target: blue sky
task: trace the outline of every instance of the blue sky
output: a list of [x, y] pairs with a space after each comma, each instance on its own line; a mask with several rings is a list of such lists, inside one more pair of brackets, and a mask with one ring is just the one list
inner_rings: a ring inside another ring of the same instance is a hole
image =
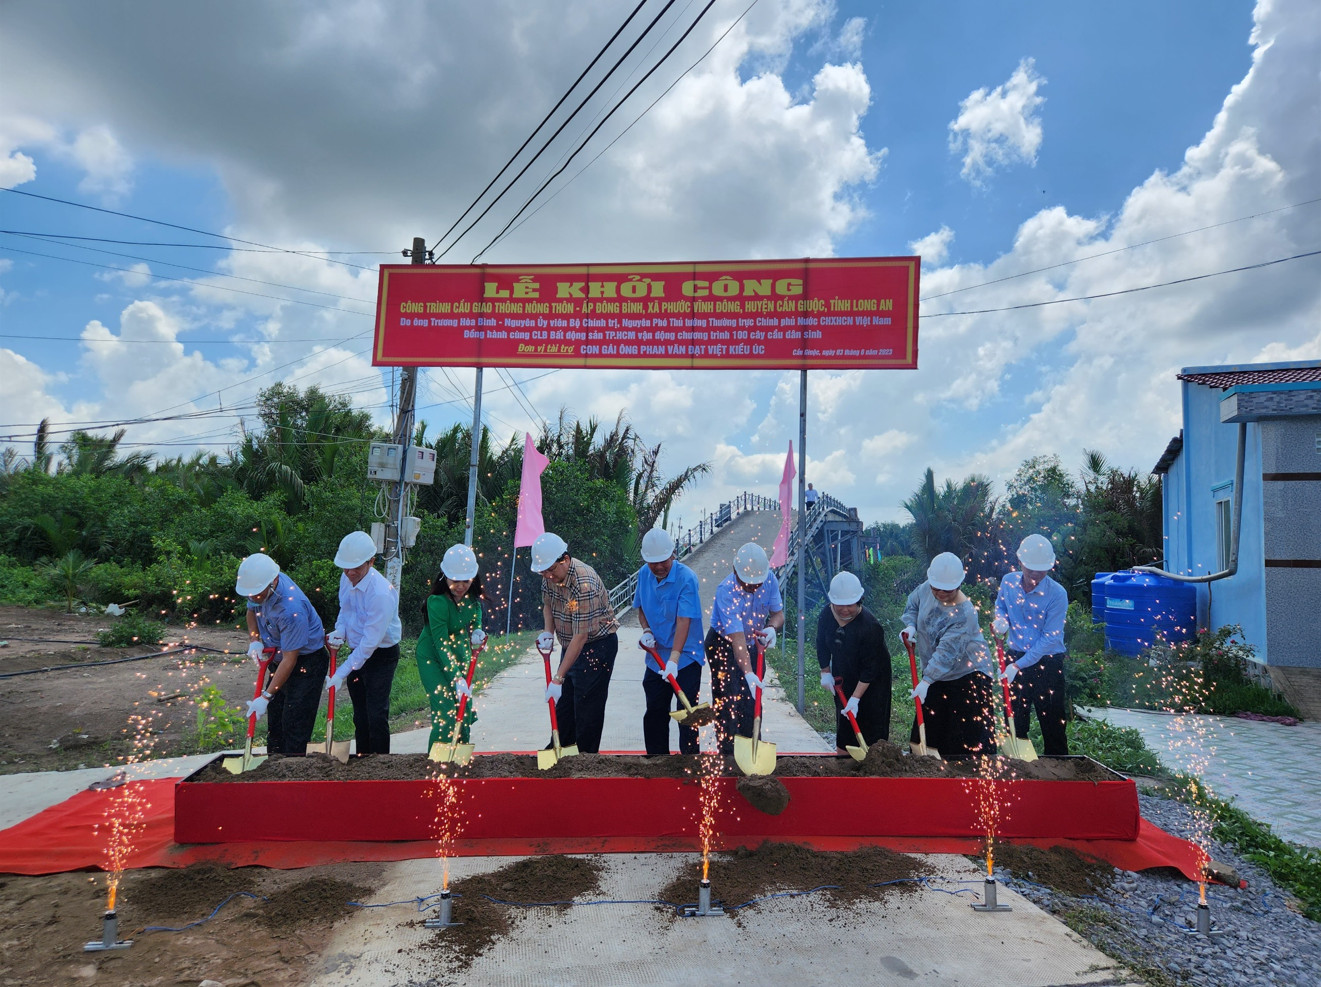
[[[903, 520], [899, 505], [931, 465], [940, 477], [986, 472], [1002, 486], [1024, 457], [1054, 452], [1075, 469], [1087, 447], [1123, 466], [1149, 468], [1179, 426], [1176, 373], [1182, 365], [1321, 358], [1321, 296], [1317, 257], [1099, 301], [1005, 310], [1222, 271], [1321, 248], [1320, 12], [1309, 0], [1246, 2], [919, 4], [759, 0], [718, 0], [691, 37], [605, 129], [546, 201], [481, 259], [577, 261], [923, 254], [919, 371], [812, 373], [807, 477], [877, 520]], [[55, 242], [0, 232], [0, 445], [28, 446], [34, 423], [131, 422], [125, 443], [171, 455], [232, 446], [258, 389], [280, 379], [342, 392], [389, 424], [391, 374], [369, 365], [376, 268], [421, 234], [434, 243], [564, 91], [633, 5], [599, 1], [439, 5], [362, 0], [215, 6], [146, 0], [118, 9], [70, 0], [0, 5], [0, 190], [0, 230], [220, 246], [228, 249]], [[714, 471], [680, 506], [690, 516], [745, 488], [773, 495], [797, 420], [797, 374], [517, 371], [525, 396], [488, 371], [483, 416], [501, 441], [567, 411], [611, 420], [622, 407], [646, 440], [663, 442], [671, 465], [710, 461]], [[426, 371], [418, 400], [433, 429], [470, 418], [472, 371]], [[445, 260], [469, 262], [548, 172], [541, 162]], [[701, 7], [680, 2], [663, 21], [666, 39], [624, 66], [650, 65]], [[239, 251], [233, 241], [94, 211], [113, 210], [288, 251]], [[622, 136], [620, 131], [726, 31], [717, 45]]]

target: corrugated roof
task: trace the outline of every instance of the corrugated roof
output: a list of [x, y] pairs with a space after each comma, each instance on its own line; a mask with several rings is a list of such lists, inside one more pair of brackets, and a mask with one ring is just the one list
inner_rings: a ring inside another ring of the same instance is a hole
[[1182, 449], [1183, 445], [1183, 430], [1181, 429], [1179, 434], [1171, 439], [1161, 457], [1151, 471], [1152, 474], [1165, 474]]
[[1240, 370], [1178, 374], [1176, 378], [1180, 380], [1222, 389], [1243, 385], [1312, 382], [1321, 381], [1321, 364], [1311, 366], [1256, 370]]

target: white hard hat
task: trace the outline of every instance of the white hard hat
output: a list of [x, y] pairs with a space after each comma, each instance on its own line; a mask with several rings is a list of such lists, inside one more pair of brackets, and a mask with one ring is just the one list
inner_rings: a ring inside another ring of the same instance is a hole
[[1032, 534], [1024, 538], [1017, 551], [1017, 556], [1024, 568], [1035, 571], [1048, 571], [1054, 566], [1056, 559], [1054, 551], [1050, 540], [1041, 534]]
[[829, 589], [828, 596], [831, 603], [840, 606], [845, 606], [857, 603], [865, 593], [863, 587], [857, 576], [850, 572], [841, 571], [832, 578]]
[[668, 560], [674, 553], [674, 543], [669, 534], [662, 529], [654, 528], [644, 534], [641, 545], [641, 554], [645, 563], [659, 563]]
[[960, 559], [952, 553], [946, 552], [938, 555], [933, 559], [927, 571], [927, 579], [932, 587], [946, 591], [957, 589], [962, 583], [966, 575], [966, 571]]
[[372, 538], [368, 533], [361, 531], [354, 531], [345, 536], [340, 543], [333, 564], [342, 569], [356, 568], [374, 557], [377, 552], [375, 544]]
[[280, 572], [280, 567], [268, 554], [256, 553], [243, 559], [238, 569], [236, 581], [236, 592], [245, 597], [260, 593], [273, 582]]
[[457, 581], [469, 580], [475, 577], [479, 570], [477, 558], [472, 548], [463, 544], [455, 544], [446, 551], [442, 559], [441, 568], [442, 573], [449, 579]]
[[545, 532], [536, 539], [531, 548], [531, 570], [535, 573], [541, 573], [556, 563], [568, 550], [567, 543], [559, 536], [552, 532]]
[[770, 568], [768, 559], [764, 549], [754, 542], [744, 543], [738, 550], [734, 562], [734, 570], [740, 579], [745, 583], [758, 586], [766, 580]]

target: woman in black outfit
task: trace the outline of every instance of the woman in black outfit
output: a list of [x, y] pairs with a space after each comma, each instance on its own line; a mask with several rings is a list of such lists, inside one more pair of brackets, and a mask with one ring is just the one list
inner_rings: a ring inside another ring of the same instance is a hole
[[837, 712], [836, 731], [836, 755], [846, 756], [846, 746], [857, 746], [857, 738], [844, 713], [845, 706], [834, 691], [836, 683], [842, 689], [867, 745], [889, 738], [891, 703], [891, 664], [883, 628], [872, 614], [860, 604], [864, 588], [853, 573], [840, 572], [832, 580], [828, 596], [830, 601], [818, 618], [816, 645], [822, 684], [832, 694]]

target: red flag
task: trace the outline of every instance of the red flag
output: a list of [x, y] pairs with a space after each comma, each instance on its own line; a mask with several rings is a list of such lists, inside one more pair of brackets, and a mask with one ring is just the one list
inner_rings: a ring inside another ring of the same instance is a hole
[[515, 549], [532, 545], [536, 538], [545, 532], [544, 522], [542, 516], [542, 494], [540, 477], [550, 461], [536, 449], [530, 434], [525, 433], [526, 437], [523, 456], [521, 480], [514, 545]]
[[776, 567], [784, 565], [787, 560], [787, 550], [790, 534], [792, 498], [792, 482], [796, 474], [794, 463], [792, 440], [790, 441], [786, 460], [779, 488], [779, 495], [782, 517], [781, 526], [774, 543], [770, 561], [771, 566]]

